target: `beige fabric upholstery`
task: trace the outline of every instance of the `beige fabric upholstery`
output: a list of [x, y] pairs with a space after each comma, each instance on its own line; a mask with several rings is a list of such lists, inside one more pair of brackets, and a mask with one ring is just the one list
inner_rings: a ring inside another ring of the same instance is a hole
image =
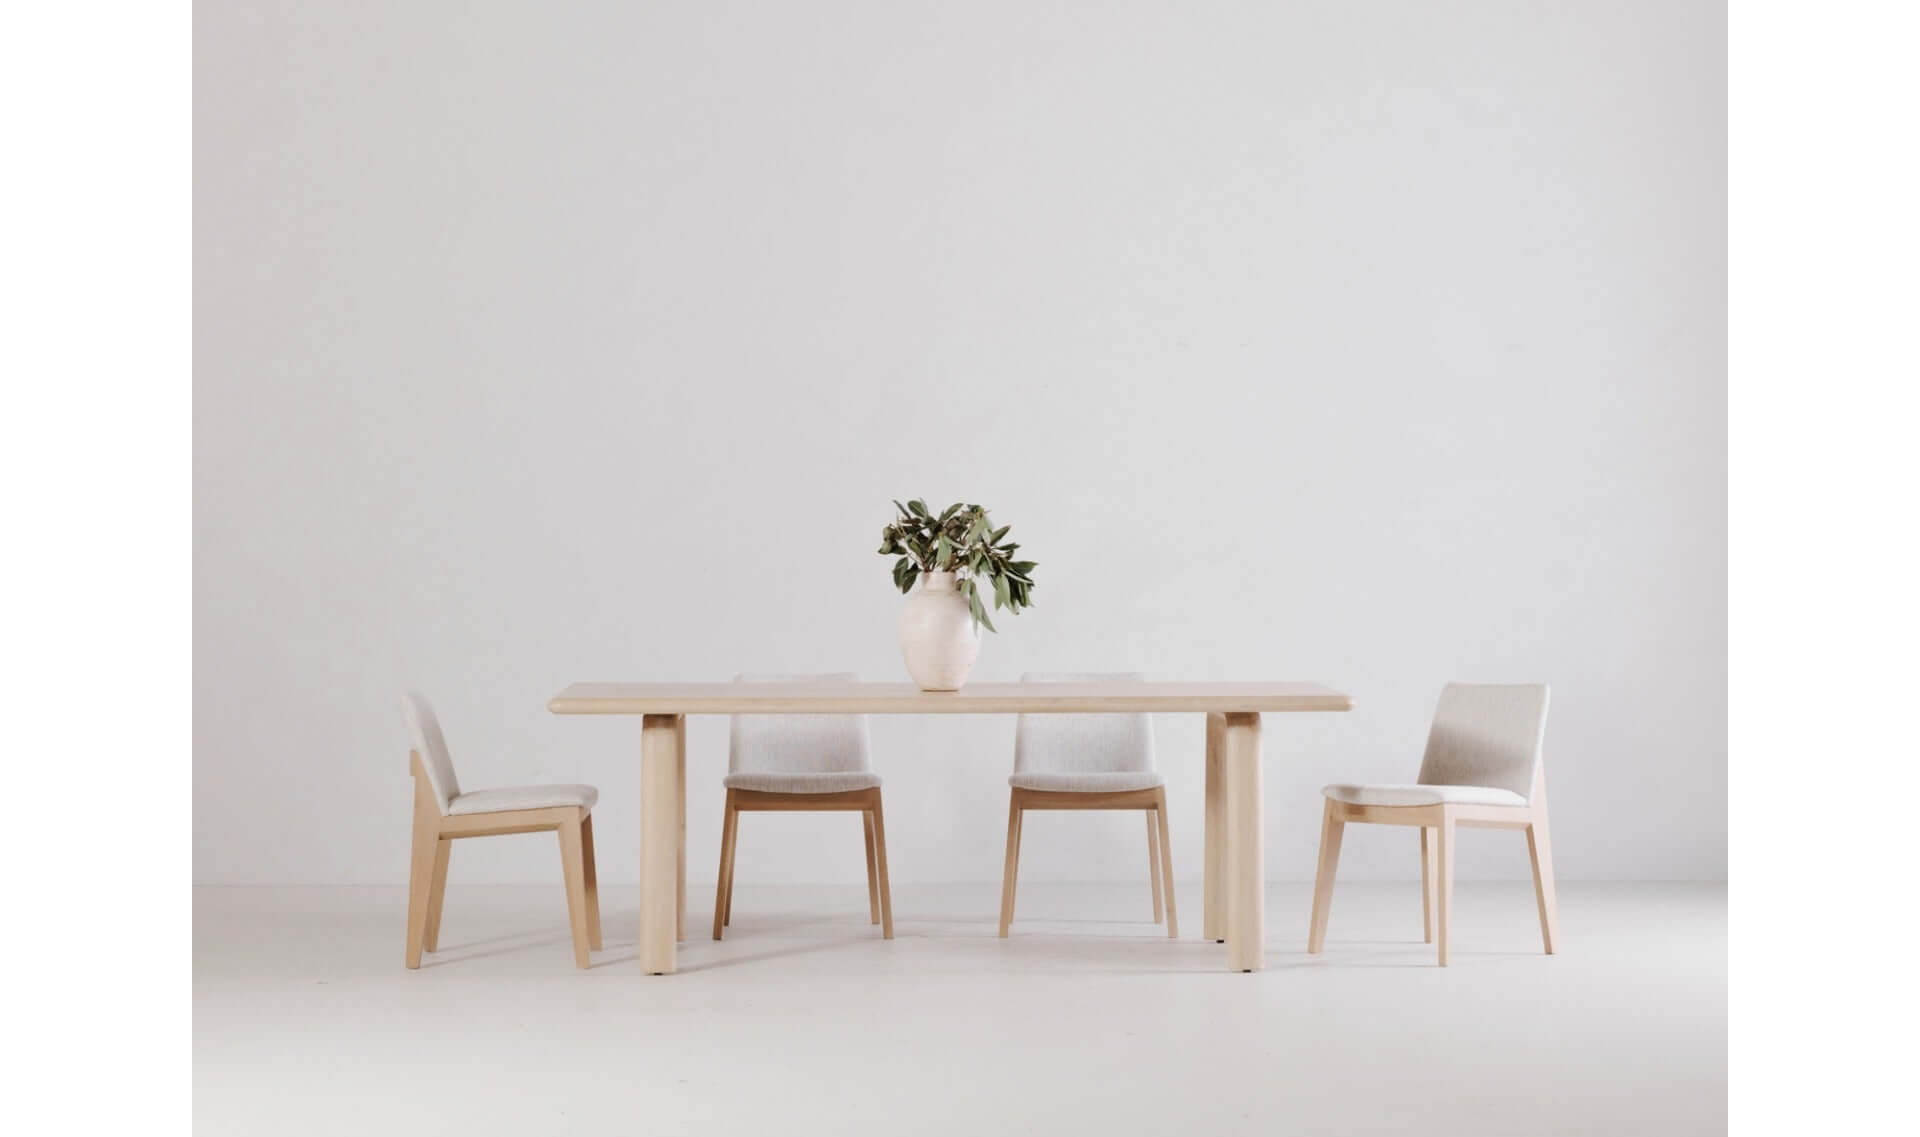
[[437, 800], [442, 815], [462, 815], [567, 806], [591, 810], [597, 799], [597, 791], [593, 786], [575, 784], [545, 785], [462, 792], [455, 773], [449, 749], [435, 712], [425, 696], [416, 691], [409, 691], [403, 698], [403, 706], [412, 735], [414, 750], [421, 755], [430, 786]]
[[575, 784], [555, 784], [485, 790], [463, 793], [453, 799], [447, 812], [451, 815], [459, 815], [574, 806], [590, 811], [597, 801], [597, 789], [589, 785]]
[[[881, 779], [871, 768], [869, 733], [865, 715], [736, 715], [731, 718], [727, 788], [782, 793], [831, 793], [880, 787]], [[858, 677], [852, 673], [737, 675], [735, 682], [788, 683], [852, 682]]]
[[1353, 804], [1391, 807], [1448, 804], [1523, 806], [1529, 804], [1541, 758], [1550, 691], [1545, 684], [1448, 684], [1443, 688], [1433, 720], [1417, 784], [1336, 784], [1322, 788], [1328, 799]]
[[433, 708], [425, 696], [416, 691], [409, 691], [403, 696], [402, 705], [410, 729], [413, 750], [420, 755], [442, 815], [448, 813], [450, 801], [461, 792], [445, 739]]
[[1014, 773], [1008, 780], [1011, 787], [1040, 791], [1063, 792], [1119, 792], [1155, 788], [1165, 783], [1163, 776], [1154, 771], [1134, 772], [1036, 772]]
[[1528, 800], [1509, 791], [1490, 787], [1399, 785], [1360, 785], [1336, 784], [1324, 787], [1323, 792], [1327, 798], [1348, 804], [1378, 806], [1418, 806], [1442, 804], [1464, 804], [1524, 806]]
[[723, 781], [726, 788], [781, 793], [838, 793], [879, 787], [883, 783], [879, 775], [869, 771], [829, 771], [816, 773], [745, 772], [728, 774]]
[[[1008, 783], [1015, 788], [1068, 792], [1107, 792], [1152, 788], [1164, 782], [1155, 770], [1150, 726], [1146, 714], [1020, 714], [1016, 726], [1015, 770]], [[1029, 673], [1021, 676], [1022, 683], [1126, 681], [1143, 681], [1140, 673]]]

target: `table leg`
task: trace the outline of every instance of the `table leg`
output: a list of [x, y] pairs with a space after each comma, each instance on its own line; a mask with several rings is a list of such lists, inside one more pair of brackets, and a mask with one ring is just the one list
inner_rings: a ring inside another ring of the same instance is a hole
[[642, 723], [642, 762], [641, 907], [637, 955], [642, 968], [650, 974], [672, 974], [676, 969], [679, 815], [682, 797], [680, 766], [684, 732], [683, 715], [645, 715]]
[[1226, 795], [1224, 756], [1225, 714], [1211, 713], [1206, 716], [1204, 861], [1203, 892], [1203, 939], [1224, 943], [1227, 935], [1226, 850], [1227, 846]]
[[682, 716], [678, 721], [676, 744], [677, 817], [676, 864], [676, 941], [683, 941], [687, 938], [685, 929], [686, 909], [686, 744], [685, 720]]
[[1257, 713], [1231, 713], [1224, 716], [1224, 757], [1227, 793], [1227, 950], [1229, 970], [1254, 971], [1264, 968], [1264, 853], [1262, 779], [1260, 744], [1261, 716]]

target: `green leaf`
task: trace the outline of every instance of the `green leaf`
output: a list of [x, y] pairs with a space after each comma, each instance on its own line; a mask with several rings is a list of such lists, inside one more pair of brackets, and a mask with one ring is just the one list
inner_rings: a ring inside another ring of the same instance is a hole
[[983, 625], [990, 631], [996, 631], [986, 611], [979, 598], [977, 590], [970, 587], [968, 591], [968, 597], [970, 610], [976, 625]]
[[948, 570], [953, 552], [953, 546], [946, 536], [943, 534], [937, 538], [935, 546], [936, 554], [935, 567], [942, 571]]
[[1002, 527], [998, 530], [993, 532], [988, 539], [991, 544], [998, 545], [1010, 530], [1011, 525]]
[[994, 575], [992, 579], [995, 596], [995, 607], [1012, 607], [1009, 592], [1007, 577], [1000, 575]]
[[919, 517], [924, 518], [930, 518], [931, 516], [926, 506], [922, 500], [918, 499], [912, 499], [907, 503], [910, 510]]

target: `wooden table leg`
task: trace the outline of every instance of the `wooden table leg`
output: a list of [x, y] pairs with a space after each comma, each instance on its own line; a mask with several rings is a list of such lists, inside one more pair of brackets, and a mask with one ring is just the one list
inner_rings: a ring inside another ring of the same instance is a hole
[[1255, 971], [1264, 968], [1264, 848], [1260, 742], [1261, 716], [1257, 713], [1230, 713], [1225, 716], [1224, 745], [1227, 827], [1227, 960], [1230, 971]]
[[1227, 895], [1225, 873], [1227, 838], [1224, 753], [1225, 719], [1224, 714], [1210, 713], [1206, 717], [1204, 863], [1203, 875], [1203, 938], [1224, 944], [1227, 934]]
[[682, 716], [678, 721], [676, 744], [677, 818], [676, 833], [676, 941], [683, 941], [687, 938], [685, 929], [686, 909], [686, 744], [685, 720]]
[[676, 942], [678, 935], [678, 845], [682, 788], [680, 770], [684, 725], [683, 715], [648, 715], [643, 717], [642, 756], [641, 912], [637, 955], [642, 969], [651, 974], [672, 974], [676, 969]]

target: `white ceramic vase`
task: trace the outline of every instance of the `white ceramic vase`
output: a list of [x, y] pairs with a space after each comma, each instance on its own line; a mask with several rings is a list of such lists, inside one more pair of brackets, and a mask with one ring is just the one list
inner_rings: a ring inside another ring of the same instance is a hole
[[960, 689], [977, 657], [980, 646], [980, 630], [974, 625], [966, 596], [958, 589], [955, 572], [933, 572], [922, 575], [919, 587], [906, 598], [899, 624], [899, 637], [907, 668], [918, 686], [925, 691], [954, 691]]

